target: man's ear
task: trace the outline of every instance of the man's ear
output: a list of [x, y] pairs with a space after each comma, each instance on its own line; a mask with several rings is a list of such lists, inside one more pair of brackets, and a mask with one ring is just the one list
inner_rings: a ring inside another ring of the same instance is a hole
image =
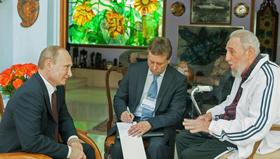
[[248, 52], [250, 59], [253, 58], [257, 57], [256, 56], [256, 51], [253, 47], [249, 47], [248, 50]]
[[45, 66], [46, 70], [50, 70], [52, 66], [52, 60], [49, 58], [45, 60]]

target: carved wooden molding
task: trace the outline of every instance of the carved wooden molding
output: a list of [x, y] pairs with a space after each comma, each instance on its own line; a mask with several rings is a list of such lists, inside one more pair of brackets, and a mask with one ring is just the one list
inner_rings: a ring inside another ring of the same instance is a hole
[[250, 31], [253, 32], [254, 32], [254, 28], [255, 28], [254, 24], [255, 18], [255, 8], [256, 0], [251, 0], [251, 6], [250, 21]]

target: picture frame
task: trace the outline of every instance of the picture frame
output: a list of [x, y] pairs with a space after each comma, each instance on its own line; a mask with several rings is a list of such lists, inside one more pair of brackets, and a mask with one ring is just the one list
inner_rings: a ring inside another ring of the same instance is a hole
[[191, 0], [191, 6], [190, 13], [191, 11], [190, 18], [190, 23], [193, 24], [202, 24], [225, 25], [229, 25], [231, 24], [232, 0]]
[[67, 13], [66, 42], [68, 46], [100, 47], [121, 48], [146, 48], [155, 37], [164, 37], [165, 19], [165, 8], [166, 0], [148, 1], [149, 4], [144, 5], [137, 0], [123, 1], [118, 2], [109, 0], [83, 0], [79, 1], [75, 0], [67, 0]]
[[217, 59], [221, 56], [226, 54], [226, 43], [230, 34], [234, 31], [240, 29], [244, 29], [244, 26], [225, 26], [221, 25], [217, 26], [193, 25], [179, 25], [178, 28], [178, 40], [177, 53], [177, 57], [179, 57], [180, 61], [186, 61], [191, 68], [195, 70], [195, 68], [200, 71], [205, 72], [211, 70], [213, 63]]

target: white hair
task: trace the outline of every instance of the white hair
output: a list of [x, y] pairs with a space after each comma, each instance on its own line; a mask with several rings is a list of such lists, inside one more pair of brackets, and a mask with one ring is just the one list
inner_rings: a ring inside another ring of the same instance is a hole
[[244, 48], [245, 49], [249, 49], [247, 48], [252, 47], [255, 51], [255, 55], [257, 56], [260, 52], [260, 44], [258, 38], [251, 32], [247, 30], [237, 30], [235, 31], [230, 34], [230, 38], [232, 38], [236, 37], [240, 39], [241, 43]]

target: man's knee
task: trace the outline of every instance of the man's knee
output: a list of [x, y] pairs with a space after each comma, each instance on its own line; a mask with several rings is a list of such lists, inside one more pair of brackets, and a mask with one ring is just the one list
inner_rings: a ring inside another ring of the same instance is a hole
[[155, 151], [163, 150], [167, 148], [168, 147], [165, 143], [161, 142], [150, 142], [148, 148], [148, 150]]
[[178, 158], [181, 159], [198, 159], [198, 158], [197, 154], [200, 152], [195, 152], [190, 149], [187, 149], [183, 150], [179, 155], [178, 153]]
[[185, 132], [181, 131], [179, 131], [178, 135], [177, 133], [175, 139], [176, 143], [181, 142], [185, 135], [186, 135]]
[[151, 157], [149, 158], [157, 158], [155, 159], [162, 158], [160, 159], [164, 158], [168, 158], [170, 152], [169, 147], [167, 144], [168, 143], [160, 142], [150, 142], [149, 145], [146, 150], [147, 151], [147, 155]]

